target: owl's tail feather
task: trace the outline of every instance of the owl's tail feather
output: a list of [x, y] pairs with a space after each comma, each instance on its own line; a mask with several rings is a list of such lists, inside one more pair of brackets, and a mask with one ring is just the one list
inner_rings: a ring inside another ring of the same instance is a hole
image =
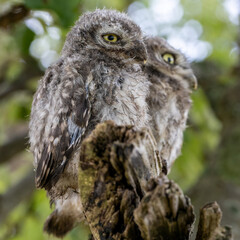
[[50, 234], [60, 238], [64, 237], [67, 233], [75, 227], [75, 223], [71, 216], [66, 216], [68, 215], [62, 216], [61, 217], [56, 209], [48, 218], [45, 223], [44, 226], [44, 231]]
[[77, 226], [77, 224], [84, 220], [84, 217], [82, 212], [78, 204], [76, 207], [76, 199], [70, 198], [69, 199], [62, 201], [63, 200], [58, 200], [57, 199], [56, 208], [47, 219], [45, 222], [44, 227], [44, 231], [59, 238], [63, 237], [70, 231], [75, 227]]

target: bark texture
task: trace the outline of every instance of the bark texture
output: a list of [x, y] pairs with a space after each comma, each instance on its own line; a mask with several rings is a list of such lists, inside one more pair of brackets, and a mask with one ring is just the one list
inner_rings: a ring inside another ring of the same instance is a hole
[[216, 240], [214, 239], [221, 240], [232, 239], [232, 235], [230, 227], [221, 227], [220, 223], [221, 223], [222, 216], [222, 212], [219, 206], [216, 202], [211, 203], [207, 204], [200, 210], [200, 217], [197, 236], [195, 240]]
[[[83, 210], [92, 234], [92, 239], [98, 240], [117, 239], [159, 240], [173, 239], [186, 240], [190, 239], [193, 228], [195, 217], [190, 199], [185, 195], [177, 184], [168, 179], [166, 175], [162, 173], [163, 169], [160, 159], [155, 151], [155, 143], [151, 134], [147, 129], [141, 131], [137, 131], [131, 126], [117, 126], [112, 122], [106, 122], [99, 125], [86, 140], [82, 144], [80, 157], [79, 184]], [[205, 206], [201, 211], [197, 239], [195, 240], [205, 239], [209, 240], [232, 239], [230, 228], [220, 226], [220, 223], [222, 215], [219, 207], [216, 203], [212, 203]]]

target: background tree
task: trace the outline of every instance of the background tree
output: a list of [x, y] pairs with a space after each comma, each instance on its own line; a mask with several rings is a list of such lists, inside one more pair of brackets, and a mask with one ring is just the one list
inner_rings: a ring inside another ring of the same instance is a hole
[[[217, 200], [223, 210], [223, 218], [224, 224], [232, 224], [236, 239], [240, 238], [240, 180], [239, 176], [240, 168], [240, 94], [240, 60], [239, 55], [240, 37], [239, 22], [240, 2], [236, 0], [194, 0], [171, 0], [144, 0], [136, 2], [128, 0], [117, 0], [113, 1], [101, 0], [17, 0], [0, 0], [0, 154], [0, 239], [38, 239], [49, 239], [41, 232], [44, 221], [50, 212], [48, 201], [44, 191], [35, 190], [33, 178], [32, 157], [27, 151], [27, 127], [32, 97], [39, 79], [47, 67], [56, 60], [61, 49], [67, 32], [79, 15], [88, 10], [93, 10], [98, 7], [114, 8], [120, 10], [128, 10], [130, 15], [143, 29], [148, 34], [159, 35], [167, 38], [171, 44], [185, 52], [191, 61], [199, 80], [200, 89], [193, 95], [193, 106], [185, 136], [182, 154], [173, 167], [170, 177], [177, 181], [185, 191], [189, 193], [197, 212], [199, 207], [209, 201]], [[87, 239], [88, 235], [87, 227], [82, 224], [63, 239]]]

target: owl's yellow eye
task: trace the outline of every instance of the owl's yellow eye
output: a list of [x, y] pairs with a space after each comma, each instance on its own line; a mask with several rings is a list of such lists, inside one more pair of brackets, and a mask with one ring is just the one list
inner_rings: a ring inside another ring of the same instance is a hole
[[175, 63], [175, 59], [173, 55], [169, 53], [166, 53], [162, 56], [164, 61], [172, 65]]
[[115, 34], [105, 34], [107, 35], [103, 35], [104, 40], [105, 40], [109, 42], [116, 43], [119, 39], [119, 37]]

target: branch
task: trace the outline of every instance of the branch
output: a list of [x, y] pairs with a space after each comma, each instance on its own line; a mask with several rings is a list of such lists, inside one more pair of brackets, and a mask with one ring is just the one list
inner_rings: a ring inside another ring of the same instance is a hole
[[0, 164], [1, 164], [5, 163], [15, 155], [24, 150], [27, 146], [28, 127], [26, 126], [23, 131], [15, 135], [3, 144], [0, 147]]
[[8, 68], [9, 63], [10, 65], [10, 60], [8, 59], [4, 61], [0, 67], [0, 84], [2, 84], [4, 82], [6, 73]]
[[0, 17], [0, 28], [2, 28], [6, 29], [10, 27], [12, 25], [22, 20], [28, 15], [30, 11], [22, 4], [17, 4], [19, 5], [12, 6], [12, 8], [7, 12], [1, 16]]
[[27, 90], [27, 84], [32, 78], [41, 76], [42, 72], [39, 68], [37, 63], [36, 60], [31, 57], [29, 57], [24, 59], [25, 63], [25, 68], [14, 80], [11, 84], [6, 83], [6, 81], [5, 81], [1, 84], [0, 85], [0, 101], [4, 99], [14, 92], [21, 90]]
[[35, 188], [34, 179], [34, 172], [31, 170], [26, 176], [13, 186], [12, 187], [8, 189], [6, 193], [2, 195], [0, 195], [0, 223], [2, 223], [8, 215], [19, 203], [25, 199], [29, 198], [32, 194]]

